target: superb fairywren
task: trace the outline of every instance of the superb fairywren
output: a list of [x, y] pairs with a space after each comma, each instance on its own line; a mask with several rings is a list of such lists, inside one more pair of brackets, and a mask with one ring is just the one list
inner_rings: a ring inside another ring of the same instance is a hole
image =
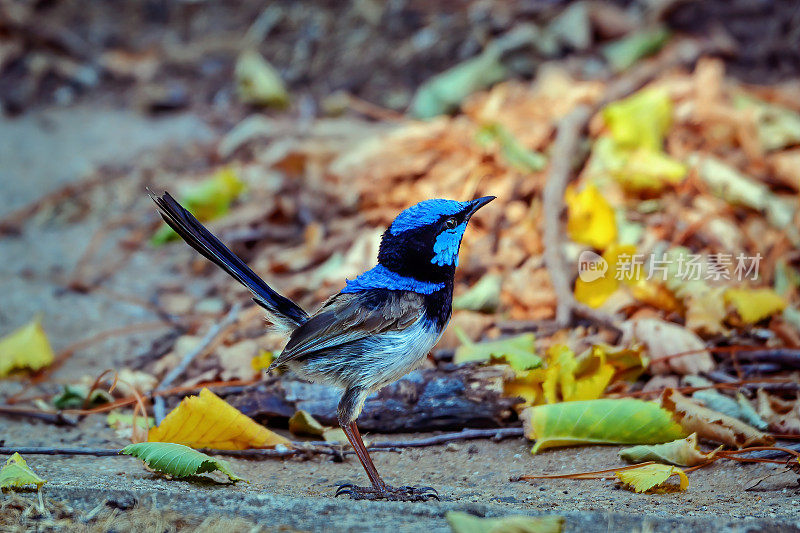
[[348, 484], [340, 486], [335, 495], [348, 494], [355, 499], [385, 499], [415, 501], [438, 497], [437, 492], [429, 487], [391, 487], [381, 479], [361, 439], [356, 422], [367, 396], [416, 368], [440, 338], [451, 317], [454, 274], [462, 237], [472, 214], [496, 197], [488, 196], [465, 202], [437, 199], [423, 201], [401, 212], [382, 236], [377, 266], [346, 282], [344, 289], [332, 297], [312, 316], [295, 303], [273, 290], [239, 258], [168, 194], [151, 195], [165, 221], [191, 246], [252, 291], [254, 301], [267, 310], [273, 322], [289, 331], [289, 342], [269, 369], [284, 366], [311, 380], [331, 384], [345, 389], [337, 410], [339, 422], [371, 481], [373, 487], [359, 487]]

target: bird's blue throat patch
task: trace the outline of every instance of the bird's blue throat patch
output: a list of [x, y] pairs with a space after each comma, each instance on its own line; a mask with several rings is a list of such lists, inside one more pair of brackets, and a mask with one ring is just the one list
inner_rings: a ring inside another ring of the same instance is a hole
[[388, 269], [382, 265], [378, 265], [363, 273], [353, 280], [346, 280], [346, 287], [340, 292], [345, 293], [355, 293], [370, 289], [406, 290], [422, 294], [431, 294], [445, 287], [445, 283], [426, 282], [403, 276]]
[[434, 255], [431, 262], [440, 266], [458, 265], [458, 254], [461, 240], [467, 225], [466, 221], [452, 229], [446, 230], [438, 235], [433, 247]]
[[461, 202], [452, 200], [440, 199], [432, 199], [421, 202], [402, 211], [395, 219], [389, 229], [391, 235], [396, 235], [404, 231], [414, 229], [435, 223], [443, 216], [450, 216], [455, 215], [461, 212], [469, 206], [471, 202]]

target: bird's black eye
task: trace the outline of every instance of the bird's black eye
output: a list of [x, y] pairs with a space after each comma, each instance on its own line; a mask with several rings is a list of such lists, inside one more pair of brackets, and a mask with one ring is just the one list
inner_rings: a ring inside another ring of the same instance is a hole
[[457, 220], [454, 218], [449, 218], [445, 221], [445, 225], [444, 223], [446, 229], [451, 229], [455, 228], [458, 224]]

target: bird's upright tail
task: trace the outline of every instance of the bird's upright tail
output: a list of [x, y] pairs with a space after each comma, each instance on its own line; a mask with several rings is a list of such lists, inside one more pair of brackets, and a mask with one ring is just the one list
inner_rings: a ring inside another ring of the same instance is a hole
[[162, 217], [169, 226], [192, 247], [205, 257], [217, 265], [249, 289], [253, 295], [253, 300], [267, 310], [273, 317], [279, 326], [294, 329], [308, 320], [308, 314], [294, 302], [276, 292], [268, 285], [188, 211], [184, 208], [167, 192], [158, 196], [148, 190]]

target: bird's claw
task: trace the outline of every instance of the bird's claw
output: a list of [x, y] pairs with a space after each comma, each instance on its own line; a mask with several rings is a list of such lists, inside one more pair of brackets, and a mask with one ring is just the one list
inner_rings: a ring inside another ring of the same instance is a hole
[[361, 487], [349, 483], [338, 486], [335, 497], [346, 494], [355, 500], [378, 500], [401, 501], [427, 501], [433, 499], [439, 500], [439, 496], [437, 491], [431, 487], [419, 487], [407, 486], [395, 487], [387, 486], [382, 489], [377, 489], [373, 487]]

